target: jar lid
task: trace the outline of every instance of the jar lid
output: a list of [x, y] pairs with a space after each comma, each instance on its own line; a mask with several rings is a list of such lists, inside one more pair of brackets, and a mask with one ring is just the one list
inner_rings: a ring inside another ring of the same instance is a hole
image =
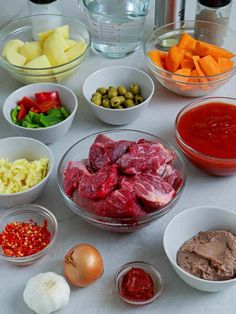
[[56, 1], [57, 0], [28, 0], [31, 2], [38, 4], [49, 4]]
[[198, 0], [200, 4], [201, 4], [208, 7], [216, 8], [223, 7], [231, 3], [231, 0]]

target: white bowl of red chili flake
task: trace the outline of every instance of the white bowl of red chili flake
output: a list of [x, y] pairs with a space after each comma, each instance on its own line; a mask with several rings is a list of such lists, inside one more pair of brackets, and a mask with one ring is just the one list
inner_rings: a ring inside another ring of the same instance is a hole
[[55, 241], [57, 230], [57, 220], [53, 213], [47, 209], [39, 205], [33, 204], [28, 205], [22, 205], [10, 208], [0, 213], [0, 259], [19, 265], [28, 265], [34, 263], [45, 255], [52, 246]]

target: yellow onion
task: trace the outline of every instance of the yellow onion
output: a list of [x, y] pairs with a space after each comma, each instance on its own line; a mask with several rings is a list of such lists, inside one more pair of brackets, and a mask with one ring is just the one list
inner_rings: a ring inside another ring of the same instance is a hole
[[76, 286], [81, 287], [88, 286], [102, 276], [103, 272], [103, 260], [101, 255], [96, 248], [89, 244], [79, 244], [74, 247], [70, 249], [64, 258], [64, 273], [67, 280], [72, 284]]

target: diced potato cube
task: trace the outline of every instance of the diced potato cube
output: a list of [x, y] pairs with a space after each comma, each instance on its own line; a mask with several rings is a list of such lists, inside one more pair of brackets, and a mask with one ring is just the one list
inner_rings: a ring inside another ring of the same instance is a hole
[[84, 41], [79, 41], [81, 42], [78, 42], [73, 46], [65, 52], [67, 57], [69, 61], [73, 60], [81, 55], [82, 55], [86, 48], [86, 45]]
[[26, 57], [20, 54], [16, 51], [14, 50], [9, 50], [11, 51], [7, 51], [6, 57], [9, 62], [14, 65], [19, 66], [24, 66], [24, 65], [26, 61]]
[[68, 39], [69, 37], [69, 26], [67, 25], [63, 25], [65, 26], [61, 26], [54, 29], [48, 30], [44, 32], [42, 32], [37, 35], [39, 40], [40, 46], [43, 47], [44, 43], [49, 36], [55, 31], [56, 31], [61, 34], [61, 35], [64, 39]]
[[12, 51], [18, 52], [19, 48], [24, 45], [24, 42], [18, 39], [12, 39], [14, 40], [9, 40], [5, 45], [3, 49], [2, 56], [5, 58], [7, 58], [7, 52]]
[[56, 66], [67, 63], [68, 59], [64, 51], [66, 49], [67, 45], [66, 40], [56, 31], [55, 31], [47, 38], [44, 44], [44, 52], [48, 58], [50, 63], [54, 66]]
[[67, 41], [68, 47], [65, 51], [66, 51], [72, 47], [77, 43], [77, 41], [69, 39], [65, 40]]
[[22, 46], [20, 47], [19, 52], [21, 54], [27, 58], [27, 62], [29, 62], [34, 59], [38, 57], [43, 54], [43, 51], [38, 42], [34, 41], [35, 42], [27, 42]]

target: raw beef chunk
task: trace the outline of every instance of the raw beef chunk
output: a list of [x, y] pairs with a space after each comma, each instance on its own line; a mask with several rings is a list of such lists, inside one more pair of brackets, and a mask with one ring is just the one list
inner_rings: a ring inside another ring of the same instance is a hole
[[141, 206], [138, 202], [136, 198], [134, 193], [127, 189], [123, 188], [123, 189], [116, 190], [111, 193], [108, 197], [108, 202], [113, 205], [116, 209], [116, 216], [121, 217], [135, 217], [144, 215], [145, 213]]
[[173, 169], [171, 165], [166, 165], [166, 170], [163, 176], [162, 176], [166, 182], [168, 182], [174, 189], [176, 191], [178, 190], [182, 183], [182, 179], [180, 174], [178, 170], [174, 169]]
[[79, 194], [81, 198], [96, 199], [100, 199], [104, 198], [111, 192], [116, 188], [117, 180], [117, 166], [118, 165], [114, 164], [110, 166], [108, 166], [103, 168], [97, 172], [88, 176], [82, 178], [79, 185]]
[[125, 175], [120, 174], [118, 177], [118, 179], [117, 184], [118, 188], [124, 188], [130, 191], [133, 191], [133, 187], [134, 181], [135, 176], [131, 176]]
[[141, 206], [138, 202], [133, 192], [132, 194], [129, 190], [123, 189], [118, 189], [120, 190], [116, 190], [109, 194], [107, 198], [103, 200], [99, 201], [94, 201], [94, 209], [96, 214], [102, 216], [108, 217], [123, 218], [136, 217], [144, 215], [145, 213]]
[[172, 199], [175, 195], [175, 191], [171, 185], [162, 178], [156, 175], [148, 174], [140, 174], [135, 176], [134, 191], [137, 197], [143, 202], [145, 206], [145, 210], [150, 211], [164, 206], [168, 204]]
[[165, 149], [163, 145], [157, 142], [146, 141], [141, 139], [138, 143], [133, 143], [129, 148], [128, 152], [121, 157], [117, 163], [123, 173], [128, 174], [134, 174], [151, 171], [155, 172], [162, 164], [167, 163], [173, 160], [174, 156], [173, 152], [169, 151], [170, 150]]
[[91, 147], [89, 153], [89, 160], [91, 167], [97, 170], [101, 169], [101, 168], [114, 163], [125, 153], [132, 142], [123, 140], [118, 141], [114, 141], [103, 135], [98, 135]]
[[64, 189], [66, 194], [70, 197], [71, 197], [74, 191], [78, 188], [80, 180], [84, 177], [90, 175], [84, 162], [83, 161], [79, 162], [69, 161], [66, 168], [64, 171]]

